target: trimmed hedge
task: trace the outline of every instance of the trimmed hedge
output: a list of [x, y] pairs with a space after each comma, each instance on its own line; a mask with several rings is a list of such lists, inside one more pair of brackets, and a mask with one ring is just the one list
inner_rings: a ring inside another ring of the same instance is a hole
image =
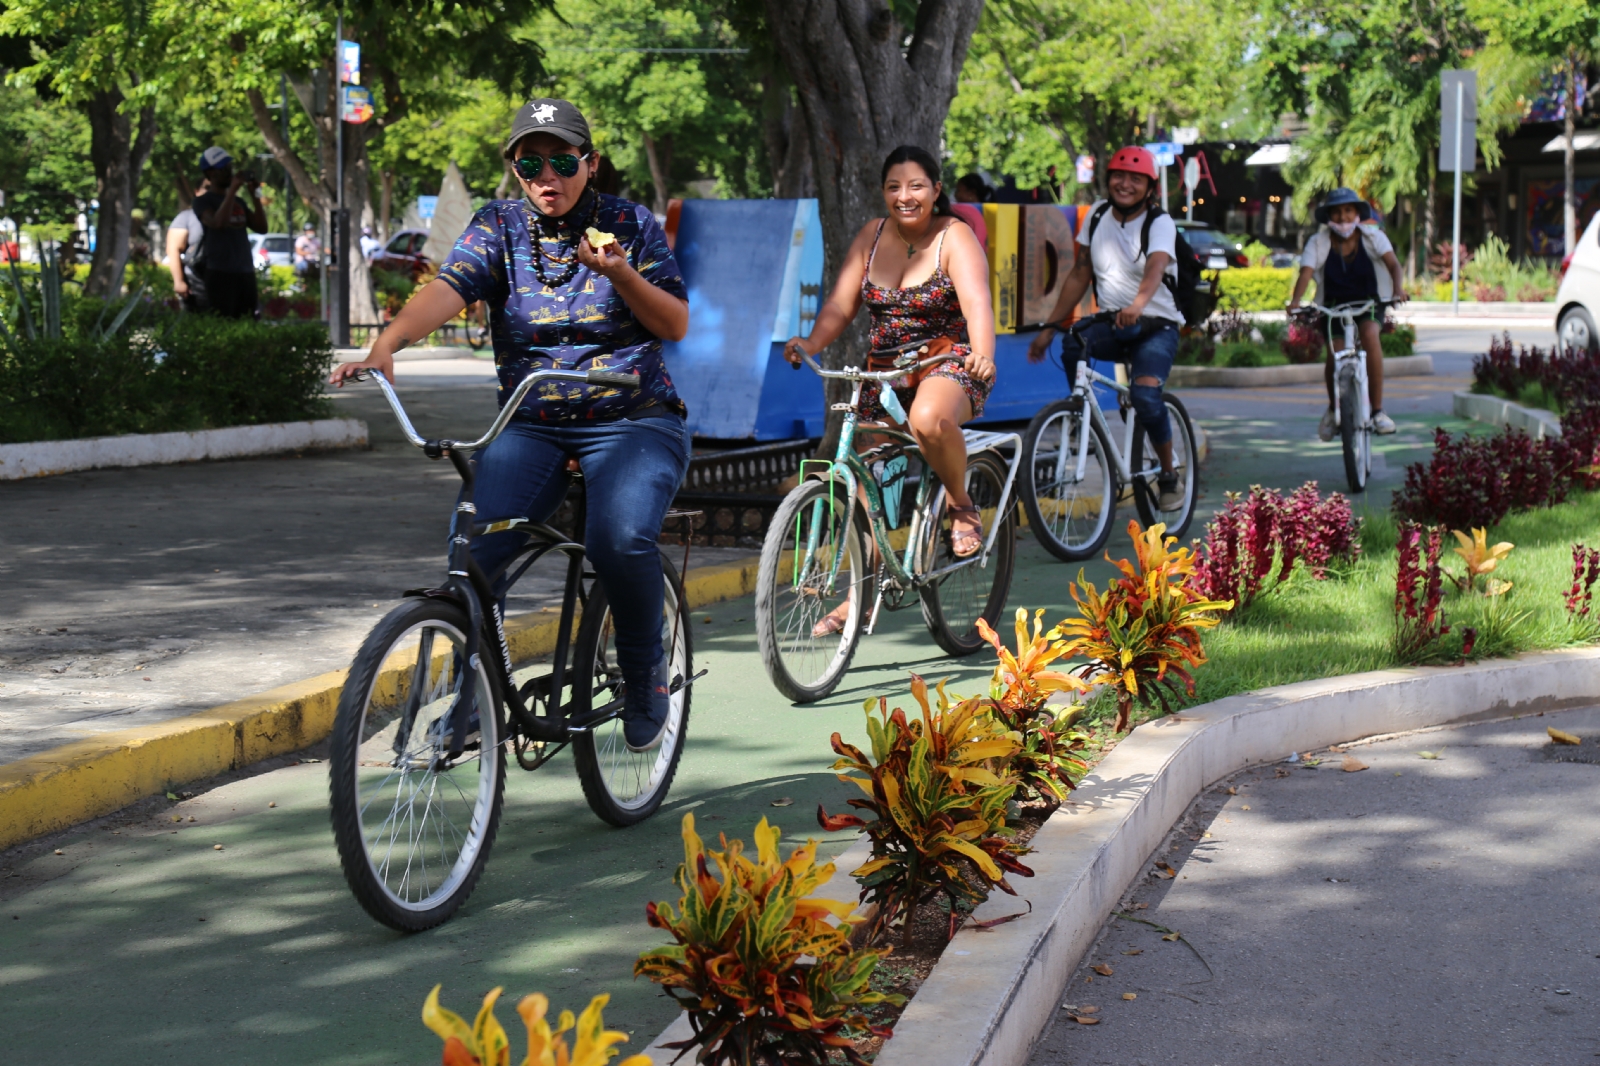
[[1219, 308], [1247, 311], [1261, 311], [1282, 310], [1289, 301], [1297, 268], [1245, 267], [1219, 271]]
[[16, 338], [10, 348], [0, 352], [0, 443], [189, 430], [300, 420], [324, 416], [328, 407], [321, 386], [334, 357], [325, 325], [311, 321], [273, 325], [195, 315], [174, 315], [107, 339], [80, 333], [56, 340]]

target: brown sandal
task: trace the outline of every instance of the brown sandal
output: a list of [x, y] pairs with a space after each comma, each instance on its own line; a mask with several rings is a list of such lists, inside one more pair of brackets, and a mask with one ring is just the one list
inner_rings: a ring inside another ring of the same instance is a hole
[[841, 632], [845, 626], [848, 615], [848, 601], [846, 601], [846, 610], [843, 616], [833, 612], [826, 615], [815, 624], [812, 630], [812, 636], [817, 639]]
[[[977, 506], [957, 507], [952, 505], [946, 508], [952, 520], [951, 535], [952, 550], [957, 558], [967, 558], [977, 553], [983, 547], [983, 539], [981, 521], [981, 511]], [[956, 515], [969, 515], [973, 517], [975, 527], [972, 531], [963, 533], [956, 530], [954, 520]], [[966, 550], [962, 551], [962, 546], [966, 546]]]

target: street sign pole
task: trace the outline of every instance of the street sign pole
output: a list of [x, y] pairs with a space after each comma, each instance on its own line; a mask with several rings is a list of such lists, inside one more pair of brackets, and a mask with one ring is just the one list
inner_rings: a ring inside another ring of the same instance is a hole
[[1465, 82], [1458, 80], [1455, 87], [1456, 91], [1454, 151], [1454, 179], [1452, 257], [1452, 294], [1453, 314], [1459, 317], [1460, 291], [1460, 245], [1462, 170], [1462, 132]]
[[343, 99], [343, 22], [341, 5], [336, 19], [335, 78], [337, 99], [335, 109], [336, 145], [336, 190], [335, 209], [330, 223], [333, 257], [331, 274], [336, 280], [337, 302], [330, 306], [332, 341], [335, 347], [349, 347], [349, 318], [348, 223], [344, 212]]

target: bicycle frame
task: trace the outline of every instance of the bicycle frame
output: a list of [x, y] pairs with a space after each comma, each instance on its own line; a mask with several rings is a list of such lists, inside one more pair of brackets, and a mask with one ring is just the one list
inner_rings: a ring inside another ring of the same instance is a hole
[[[431, 459], [448, 457], [462, 480], [461, 496], [451, 516], [447, 580], [439, 589], [417, 590], [407, 594], [443, 596], [465, 609], [470, 623], [462, 656], [473, 670], [482, 666], [480, 634], [487, 634], [491, 645], [488, 668], [516, 724], [531, 741], [565, 743], [573, 733], [583, 732], [621, 706], [620, 699], [594, 709], [578, 723], [554, 707], [565, 685], [565, 670], [577, 605], [582, 596], [584, 548], [547, 525], [517, 517], [478, 525], [473, 497], [475, 478], [468, 454], [488, 445], [503, 431], [530, 388], [546, 380], [637, 387], [638, 375], [592, 370], [544, 370], [527, 374], [510, 396], [487, 432], [476, 441], [426, 440], [416, 432], [389, 380], [379, 371], [371, 371], [409, 441]], [[567, 575], [547, 704], [550, 715], [536, 715], [528, 706], [513, 679], [514, 668], [494, 585], [525, 553], [527, 557], [506, 584], [513, 584], [534, 562], [553, 551], [567, 555]], [[469, 553], [475, 537], [514, 530], [532, 533], [539, 540], [527, 551], [514, 556], [493, 575], [486, 575]], [[451, 709], [452, 759], [461, 754], [469, 701], [459, 695]]]
[[[835, 457], [817, 477], [830, 482], [829, 508], [833, 508], [831, 484], [844, 482], [845, 506], [852, 506], [859, 488], [865, 497], [873, 540], [888, 576], [902, 588], [917, 589], [958, 569], [971, 565], [986, 566], [1002, 523], [993, 522], [980, 552], [936, 571], [918, 573], [915, 559], [926, 533], [925, 522], [935, 491], [935, 478], [921, 477], [902, 556], [897, 554], [889, 539], [889, 524], [880, 485], [853, 445], [860, 423], [860, 403], [864, 381], [875, 380], [887, 391], [891, 381], [907, 371], [867, 372], [849, 366], [840, 371], [825, 371], [807, 355], [805, 359], [820, 376], [844, 378], [852, 382], [851, 400], [834, 408], [845, 413]], [[970, 449], [983, 450], [1010, 441], [1020, 455], [1021, 434], [966, 432]], [[871, 431], [903, 444], [909, 453], [922, 457], [915, 438], [904, 431], [874, 425]], [[805, 550], [807, 564], [818, 547], [822, 501], [818, 499]], [[1010, 463], [997, 510], [1004, 514], [1014, 486], [1017, 462]], [[827, 589], [833, 592], [844, 553], [837, 549], [831, 562]], [[798, 555], [795, 564], [796, 574], [805, 569]], [[944, 360], [936, 357], [925, 364], [931, 366]]]
[[[1075, 458], [1074, 481], [1081, 481], [1085, 478], [1091, 421], [1098, 424], [1110, 446], [1111, 457], [1119, 479], [1125, 484], [1130, 483], [1135, 476], [1148, 476], [1159, 468], [1159, 463], [1150, 469], [1142, 469], [1135, 475], [1130, 466], [1133, 436], [1136, 419], [1131, 417], [1124, 418], [1123, 442], [1120, 448], [1094, 395], [1092, 384], [1101, 384], [1111, 387], [1123, 400], [1130, 394], [1127, 386], [1094, 370], [1087, 359], [1079, 361], [1072, 395], [1083, 399], [1090, 416], [1080, 421], [1079, 438], [1074, 448]], [[1063, 480], [1066, 450], [1058, 448], [1056, 476], [1058, 482]]]
[[1332, 341], [1332, 325], [1335, 318], [1340, 319], [1343, 327], [1344, 347], [1334, 350], [1334, 370], [1336, 387], [1333, 391], [1333, 407], [1336, 425], [1342, 425], [1343, 414], [1340, 409], [1340, 389], [1336, 386], [1342, 375], [1354, 372], [1360, 409], [1355, 413], [1357, 427], [1366, 428], [1370, 422], [1371, 416], [1365, 353], [1357, 346], [1355, 317], [1374, 308], [1374, 302], [1369, 300], [1359, 304], [1346, 304], [1332, 309], [1316, 305], [1312, 305], [1327, 318], [1330, 349], [1334, 347]]

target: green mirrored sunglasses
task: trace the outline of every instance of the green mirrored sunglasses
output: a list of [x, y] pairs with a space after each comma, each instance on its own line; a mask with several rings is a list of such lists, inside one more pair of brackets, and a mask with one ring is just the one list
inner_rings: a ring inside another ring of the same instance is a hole
[[543, 172], [545, 160], [548, 161], [553, 172], [563, 178], [573, 178], [578, 172], [581, 162], [589, 158], [590, 153], [579, 156], [568, 153], [553, 154], [546, 157], [535, 153], [529, 153], [514, 161], [513, 166], [517, 174], [525, 180], [534, 180]]

